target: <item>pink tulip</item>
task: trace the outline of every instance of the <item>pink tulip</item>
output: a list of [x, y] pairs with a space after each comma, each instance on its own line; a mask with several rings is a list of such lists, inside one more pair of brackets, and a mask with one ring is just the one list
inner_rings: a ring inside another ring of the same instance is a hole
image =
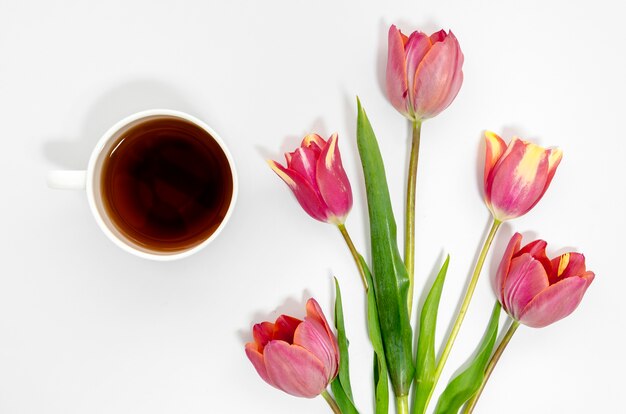
[[312, 217], [317, 220], [334, 224], [343, 224], [352, 206], [353, 201], [351, 187], [342, 165], [341, 158], [337, 144], [338, 136], [334, 133], [327, 142], [317, 134], [309, 134], [303, 140], [300, 147], [293, 152], [284, 154], [288, 165], [284, 166], [268, 159], [268, 164], [281, 179], [290, 187], [303, 209]]
[[462, 84], [463, 78], [462, 67], [464, 58], [457, 40], [451, 31], [447, 34], [443, 29], [429, 36], [419, 31], [413, 32], [408, 38], [393, 25], [389, 28], [388, 41], [388, 56], [386, 78], [387, 94], [393, 106], [406, 117], [411, 120], [419, 120], [434, 117], [448, 107], [457, 95]]
[[247, 343], [245, 349], [248, 357], [263, 380], [274, 387], [297, 397], [312, 398], [321, 394], [338, 373], [339, 355], [337, 341], [318, 303], [312, 298], [307, 301], [306, 308], [307, 315], [303, 321], [286, 315], [279, 316], [274, 323], [266, 322], [254, 325], [253, 332], [254, 342]]
[[541, 198], [547, 189], [562, 158], [562, 151], [558, 149], [546, 149], [534, 144], [515, 137], [508, 146], [497, 134], [487, 131], [486, 136], [486, 154], [484, 176], [485, 201], [494, 218], [500, 222], [521, 216], [529, 211]]
[[495, 287], [497, 297], [503, 308], [516, 320], [528, 326], [540, 328], [553, 323], [571, 314], [577, 307], [581, 301], [584, 294], [594, 278], [594, 273], [586, 270], [584, 255], [577, 253], [566, 253], [550, 261], [546, 255], [545, 250], [547, 243], [542, 240], [533, 241], [520, 249], [522, 235], [517, 233], [511, 238], [496, 274]]

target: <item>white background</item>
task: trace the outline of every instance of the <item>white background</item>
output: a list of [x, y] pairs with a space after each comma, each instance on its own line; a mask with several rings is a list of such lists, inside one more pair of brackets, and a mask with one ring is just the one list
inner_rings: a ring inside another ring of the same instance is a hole
[[[539, 237], [548, 241], [550, 256], [571, 250], [583, 252], [597, 276], [578, 310], [570, 317], [545, 329], [520, 328], [501, 360], [476, 410], [483, 413], [614, 413], [622, 410], [626, 344], [623, 331], [625, 198], [623, 129], [625, 82], [623, 14], [616, 1], [402, 1], [367, 3], [355, 1], [34, 1], [0, 0], [0, 413], [329, 413], [323, 399], [296, 399], [271, 388], [258, 377], [243, 352], [252, 324], [286, 313], [302, 317], [306, 298], [315, 295], [330, 316], [333, 294], [331, 274], [341, 279], [349, 337], [354, 394], [363, 413], [371, 412], [371, 354], [364, 323], [364, 306], [359, 277], [337, 230], [306, 217], [285, 185], [267, 168], [264, 158], [281, 159], [282, 152], [294, 149], [306, 132], [339, 133], [344, 164], [353, 184], [356, 204], [347, 222], [357, 245], [367, 254], [368, 245], [362, 177], [355, 145], [355, 96], [359, 94], [377, 133], [387, 168], [398, 224], [401, 229], [409, 126], [387, 101], [383, 89], [387, 28], [393, 22], [405, 31], [453, 29], [465, 55], [465, 82], [452, 107], [424, 125], [418, 185], [417, 248], [417, 298], [447, 252], [453, 257], [443, 296], [437, 341], [440, 348], [490, 219], [481, 196], [482, 130], [492, 129], [508, 140], [515, 134], [547, 146], [559, 145], [565, 156], [548, 193], [530, 214], [503, 227], [485, 268], [492, 274], [512, 231], [522, 231], [526, 241]], [[231, 148], [240, 174], [240, 197], [231, 222], [219, 238], [200, 254], [174, 263], [159, 263], [138, 259], [117, 248], [99, 231], [88, 209], [85, 193], [49, 190], [44, 184], [48, 169], [84, 169], [93, 144], [114, 122], [131, 113], [159, 106], [190, 112], [216, 129]], [[482, 335], [495, 297], [485, 273], [436, 394], [471, 354]]]

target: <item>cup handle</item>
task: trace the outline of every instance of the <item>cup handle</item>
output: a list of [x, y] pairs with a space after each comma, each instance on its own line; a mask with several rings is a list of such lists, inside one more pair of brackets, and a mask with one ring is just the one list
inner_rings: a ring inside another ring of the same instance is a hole
[[50, 188], [68, 190], [80, 190], [85, 189], [87, 172], [84, 170], [58, 170], [54, 171], [48, 171], [47, 184]]

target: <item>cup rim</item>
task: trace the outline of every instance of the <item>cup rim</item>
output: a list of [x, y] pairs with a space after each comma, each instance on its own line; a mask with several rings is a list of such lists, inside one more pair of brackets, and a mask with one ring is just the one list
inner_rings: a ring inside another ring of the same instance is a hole
[[[203, 249], [220, 234], [232, 215], [238, 196], [239, 189], [237, 172], [232, 155], [220, 136], [207, 124], [194, 116], [181, 111], [168, 109], [150, 109], [137, 112], [122, 119], [109, 128], [98, 141], [91, 154], [87, 169], [86, 191], [89, 205], [93, 215], [99, 227], [111, 241], [124, 250], [136, 256], [146, 259], [158, 261], [172, 261], [187, 257]], [[222, 150], [228, 162], [231, 172], [233, 188], [229, 206], [224, 217], [219, 225], [211, 235], [200, 243], [183, 251], [171, 253], [154, 253], [140, 250], [120, 239], [109, 227], [105, 222], [98, 207], [94, 187], [94, 178], [96, 166], [102, 151], [110, 140], [120, 129], [133, 122], [151, 116], [171, 116], [181, 118], [197, 125], [209, 133]]]

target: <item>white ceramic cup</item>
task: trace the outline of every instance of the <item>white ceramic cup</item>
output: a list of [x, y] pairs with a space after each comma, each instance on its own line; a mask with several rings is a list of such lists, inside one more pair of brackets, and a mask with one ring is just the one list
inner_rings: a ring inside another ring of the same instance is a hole
[[[126, 251], [142, 258], [161, 261], [169, 261], [184, 258], [204, 248], [217, 237], [229, 220], [235, 205], [238, 191], [238, 182], [234, 163], [231, 154], [217, 133], [201, 120], [182, 112], [163, 109], [153, 109], [144, 111], [128, 116], [111, 127], [100, 139], [93, 150], [86, 170], [50, 171], [48, 175], [48, 184], [50, 188], [63, 189], [86, 190], [89, 206], [98, 225], [108, 238], [121, 248]], [[220, 147], [228, 162], [232, 178], [232, 195], [228, 209], [218, 227], [203, 241], [184, 250], [179, 250], [171, 252], [152, 250], [136, 243], [121, 232], [115, 225], [109, 216], [103, 202], [101, 188], [101, 177], [104, 161], [119, 137], [128, 127], [146, 118], [164, 116], [177, 117], [192, 123], [206, 131]]]

